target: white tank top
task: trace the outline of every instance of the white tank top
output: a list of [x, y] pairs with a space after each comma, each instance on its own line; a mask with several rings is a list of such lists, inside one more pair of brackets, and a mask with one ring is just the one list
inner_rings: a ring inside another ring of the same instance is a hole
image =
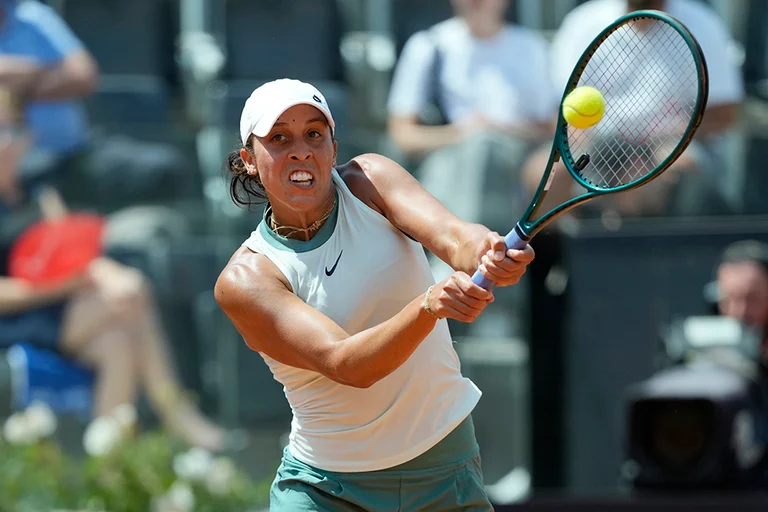
[[[375, 471], [395, 466], [413, 459], [437, 444], [469, 415], [479, 400], [481, 392], [471, 381], [461, 375], [459, 359], [453, 346], [446, 320], [441, 320], [403, 365], [370, 387], [362, 389], [340, 384], [315, 372], [289, 366], [261, 354], [278, 382], [282, 384], [293, 413], [289, 443], [290, 454], [311, 466], [330, 471], [347, 472]], [[338, 200], [336, 210], [311, 241], [305, 242], [278, 237], [262, 221], [243, 246], [269, 258], [285, 276], [297, 296], [333, 320], [350, 334], [355, 334], [391, 318], [434, 283], [423, 247], [398, 230], [383, 216], [370, 208], [353, 195], [337, 172], [332, 170]]]

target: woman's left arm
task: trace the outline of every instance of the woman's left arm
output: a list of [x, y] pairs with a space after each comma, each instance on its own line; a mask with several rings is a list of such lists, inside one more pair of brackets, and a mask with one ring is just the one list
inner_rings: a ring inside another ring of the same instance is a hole
[[530, 245], [523, 250], [507, 250], [502, 237], [481, 224], [470, 223], [460, 219], [422, 187], [420, 183], [396, 162], [378, 154], [366, 154], [358, 157], [339, 169], [347, 184], [356, 196], [383, 215], [396, 227], [419, 242], [427, 249], [454, 269], [471, 275], [479, 268], [487, 278], [502, 286], [516, 284], [535, 255]]

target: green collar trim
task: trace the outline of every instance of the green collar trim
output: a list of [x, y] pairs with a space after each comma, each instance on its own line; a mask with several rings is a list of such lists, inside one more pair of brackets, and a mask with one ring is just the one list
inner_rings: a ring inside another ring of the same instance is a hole
[[334, 210], [328, 219], [311, 239], [307, 241], [287, 238], [280, 236], [270, 229], [266, 220], [266, 207], [264, 211], [264, 217], [259, 224], [258, 229], [264, 240], [276, 249], [296, 253], [302, 253], [311, 251], [323, 245], [331, 236], [335, 230], [338, 218], [339, 202], [339, 196], [338, 191], [335, 191], [337, 200]]

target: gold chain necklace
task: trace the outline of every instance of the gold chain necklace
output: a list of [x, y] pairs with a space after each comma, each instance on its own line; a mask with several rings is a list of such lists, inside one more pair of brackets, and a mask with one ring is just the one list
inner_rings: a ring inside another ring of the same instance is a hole
[[[273, 217], [271, 204], [267, 206], [266, 214], [271, 230], [282, 237], [288, 238], [297, 233], [303, 233], [307, 234], [319, 229], [322, 225], [332, 214], [336, 205], [336, 197], [334, 193], [332, 202], [328, 210], [319, 218], [306, 228], [282, 225], [277, 224]], [[281, 230], [289, 230], [286, 234], [282, 234], [279, 232]]]

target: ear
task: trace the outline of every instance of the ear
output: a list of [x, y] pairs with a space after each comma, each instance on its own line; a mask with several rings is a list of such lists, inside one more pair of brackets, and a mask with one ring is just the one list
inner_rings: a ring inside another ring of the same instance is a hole
[[333, 156], [333, 165], [336, 166], [337, 164], [337, 160], [338, 146], [338, 142], [335, 138], [333, 141], [333, 151], [334, 149]]
[[245, 148], [241, 148], [240, 152], [240, 156], [246, 168], [249, 175], [254, 175], [258, 174], [258, 170], [256, 164], [254, 156], [249, 150]]

